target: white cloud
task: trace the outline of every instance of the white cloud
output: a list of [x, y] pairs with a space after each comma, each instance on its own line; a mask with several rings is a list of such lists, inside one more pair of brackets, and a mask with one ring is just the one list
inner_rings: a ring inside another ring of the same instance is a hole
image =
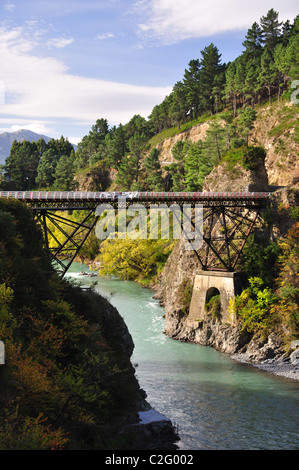
[[4, 5], [4, 9], [11, 12], [14, 10], [15, 6], [15, 5], [11, 3], [8, 3]]
[[[54, 136], [58, 137], [57, 133], [51, 128], [48, 127], [44, 124], [46, 123], [34, 121], [30, 122], [27, 121], [21, 124], [12, 124], [11, 126], [7, 127], [0, 127], [0, 133], [9, 132], [15, 132], [21, 130], [29, 130], [38, 134], [46, 135], [47, 136], [54, 137]], [[0, 124], [2, 123], [6, 123], [7, 125], [7, 120], [1, 119], [0, 120]], [[16, 120], [12, 120], [13, 123]]]
[[68, 38], [63, 37], [59, 38], [54, 38], [48, 41], [47, 44], [48, 47], [53, 48], [51, 47], [58, 48], [63, 48], [73, 43], [74, 41], [74, 39], [72, 38]]
[[64, 63], [52, 57], [43, 57], [35, 56], [32, 51], [33, 46], [27, 37], [24, 46], [24, 32], [21, 27], [11, 31], [0, 28], [0, 48], [1, 80], [3, 84], [5, 93], [5, 101], [0, 107], [0, 115], [13, 119], [18, 118], [41, 122], [59, 120], [85, 125], [91, 125], [100, 117], [106, 118], [110, 124], [127, 123], [135, 113], [147, 117], [155, 105], [163, 100], [166, 95], [170, 93], [171, 88], [138, 86], [83, 77], [70, 74]]
[[148, 19], [139, 25], [140, 34], [144, 37], [150, 37], [167, 44], [173, 44], [185, 39], [202, 37], [230, 31], [246, 29], [251, 26], [254, 21], [259, 21], [261, 17], [265, 15], [269, 9], [273, 8], [279, 12], [279, 18], [284, 21], [288, 19], [293, 20], [298, 13], [298, 5], [297, 0], [286, 0], [282, 2], [279, 0], [252, 0], [249, 2], [245, 2], [237, 0], [211, 0], [208, 2], [205, 0], [186, 0], [182, 1], [174, 0], [150, 0], [135, 3], [144, 12], [146, 7]]
[[109, 39], [115, 37], [115, 34], [113, 33], [108, 32], [106, 33], [98, 34], [96, 37], [96, 39], [101, 40]]

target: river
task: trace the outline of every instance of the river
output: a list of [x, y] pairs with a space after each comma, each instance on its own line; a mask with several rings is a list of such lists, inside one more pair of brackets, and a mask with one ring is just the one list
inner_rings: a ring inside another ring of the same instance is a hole
[[164, 324], [164, 310], [153, 297], [153, 292], [130, 281], [123, 281], [115, 278], [89, 277], [80, 275], [81, 270], [88, 271], [88, 267], [74, 262], [67, 276], [80, 282], [84, 286], [94, 283], [97, 291], [110, 300], [124, 319], [132, 336], [135, 346], [132, 361], [136, 368], [136, 375], [141, 387], [147, 392], [147, 400], [151, 406], [171, 420], [178, 428], [180, 439], [178, 445], [181, 450], [299, 450], [299, 383], [272, 375], [248, 365], [236, 362], [228, 356], [208, 347], [175, 341], [163, 334]]

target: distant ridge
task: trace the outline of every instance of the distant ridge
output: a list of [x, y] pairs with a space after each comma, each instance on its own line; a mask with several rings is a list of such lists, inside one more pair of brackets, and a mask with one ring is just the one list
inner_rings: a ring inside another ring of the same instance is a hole
[[[22, 129], [14, 132], [5, 132], [0, 135], [0, 164], [4, 164], [7, 157], [9, 156], [12, 143], [16, 140], [19, 142], [25, 141], [36, 142], [42, 138], [47, 144], [52, 138], [47, 136], [36, 133], [29, 130]], [[76, 150], [76, 145], [72, 144], [74, 146], [74, 150]]]

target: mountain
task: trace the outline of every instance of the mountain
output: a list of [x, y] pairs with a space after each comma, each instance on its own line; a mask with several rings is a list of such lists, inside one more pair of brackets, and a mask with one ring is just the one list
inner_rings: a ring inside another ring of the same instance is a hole
[[[7, 132], [0, 134], [0, 164], [4, 164], [7, 157], [9, 156], [12, 143], [16, 140], [20, 142], [24, 140], [32, 142], [36, 142], [41, 138], [47, 143], [52, 139], [50, 137], [33, 132], [29, 130], [22, 129], [14, 132]], [[76, 146], [74, 145], [74, 150], [76, 150]]]

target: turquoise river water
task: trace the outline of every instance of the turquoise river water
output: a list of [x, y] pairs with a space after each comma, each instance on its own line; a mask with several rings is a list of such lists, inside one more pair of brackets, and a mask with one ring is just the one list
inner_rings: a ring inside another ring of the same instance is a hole
[[94, 283], [97, 291], [110, 300], [124, 319], [132, 336], [135, 346], [132, 361], [136, 368], [136, 375], [141, 387], [147, 392], [147, 400], [151, 406], [171, 420], [178, 428], [180, 439], [178, 445], [181, 450], [299, 450], [299, 383], [272, 375], [248, 365], [239, 363], [209, 347], [175, 341], [163, 334], [164, 324], [164, 310], [153, 297], [153, 292], [133, 282], [107, 278], [81, 276], [80, 271], [88, 271], [88, 267], [74, 262], [67, 276], [79, 281], [84, 287]]

